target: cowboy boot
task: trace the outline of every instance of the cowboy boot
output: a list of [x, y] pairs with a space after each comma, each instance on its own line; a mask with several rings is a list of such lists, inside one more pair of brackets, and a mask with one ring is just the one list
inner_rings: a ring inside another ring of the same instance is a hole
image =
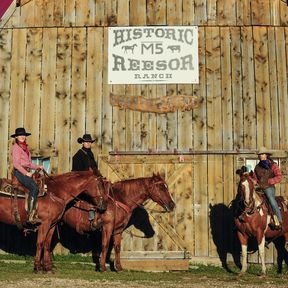
[[32, 210], [29, 215], [28, 220], [31, 224], [38, 224], [42, 223], [41, 219], [39, 219], [37, 214], [36, 209], [37, 198], [31, 197], [31, 201], [30, 205], [32, 206]]

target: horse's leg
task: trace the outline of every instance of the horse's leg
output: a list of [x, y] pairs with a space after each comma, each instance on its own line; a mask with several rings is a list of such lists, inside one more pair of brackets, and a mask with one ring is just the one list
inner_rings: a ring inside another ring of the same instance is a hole
[[248, 240], [248, 236], [243, 234], [239, 231], [237, 232], [239, 240], [241, 244], [242, 256], [242, 265], [241, 274], [246, 272], [247, 270], [247, 252]]
[[52, 238], [55, 230], [55, 226], [51, 228], [48, 233], [46, 239], [44, 243], [44, 264], [43, 262], [44, 267], [44, 271], [48, 272], [52, 272], [52, 260], [50, 250]]
[[260, 244], [258, 239], [258, 244], [259, 242], [258, 246], [259, 252], [261, 262], [262, 270], [263, 275], [267, 274], [266, 273], [265, 256], [265, 238], [263, 234], [261, 241], [260, 239]]
[[47, 236], [48, 231], [50, 227], [50, 225], [49, 224], [44, 222], [39, 226], [38, 231], [37, 241], [36, 248], [36, 254], [34, 260], [34, 271], [37, 273], [42, 270], [41, 259], [43, 248], [44, 243]]
[[115, 267], [117, 271], [121, 271], [123, 270], [120, 259], [121, 245], [122, 234], [120, 233], [115, 235], [114, 236], [114, 243], [115, 259]]
[[106, 259], [108, 247], [111, 237], [113, 229], [113, 225], [112, 223], [108, 223], [103, 226], [102, 233], [102, 246], [100, 264], [101, 270], [102, 272], [106, 272]]
[[277, 273], [282, 273], [282, 265], [284, 259], [286, 264], [287, 264], [287, 251], [285, 247], [285, 239], [282, 235], [282, 237], [279, 237], [273, 240], [273, 242], [277, 251]]

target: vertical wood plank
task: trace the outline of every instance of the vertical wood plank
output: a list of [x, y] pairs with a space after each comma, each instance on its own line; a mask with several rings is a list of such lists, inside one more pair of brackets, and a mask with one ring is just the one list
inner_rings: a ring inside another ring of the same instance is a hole
[[96, 4], [95, 11], [95, 25], [97, 26], [101, 26], [107, 23], [107, 19], [105, 17], [105, 4], [106, 0], [97, 0], [95, 6]]
[[166, 17], [166, 0], [148, 0], [147, 3], [147, 25], [165, 25], [167, 22]]
[[66, 28], [58, 28], [57, 51], [57, 75], [56, 98], [56, 117], [55, 140], [55, 144], [59, 151], [58, 158], [59, 163], [61, 163], [61, 166], [59, 166], [58, 173], [62, 173], [67, 172], [71, 170], [69, 159], [70, 159], [70, 128], [71, 130], [70, 123], [70, 114], [71, 110], [70, 106], [71, 86], [71, 80], [72, 74], [71, 67], [72, 45], [73, 33], [72, 29]]
[[17, 29], [13, 31], [13, 40], [11, 66], [11, 93], [10, 104], [13, 108], [10, 113], [11, 117], [10, 124], [10, 134], [14, 134], [15, 128], [20, 127], [24, 125], [24, 94], [25, 72], [25, 63], [27, 36], [27, 29]]
[[183, 6], [182, 0], [175, 1], [173, 0], [167, 0], [166, 4], [167, 10], [167, 23], [170, 25], [182, 25], [182, 22]]
[[[156, 149], [157, 143], [157, 118], [156, 113], [143, 113], [142, 116], [142, 124], [141, 129], [142, 141], [142, 145], [141, 145], [143, 150], [154, 149]], [[148, 85], [147, 84], [146, 89], [144, 96], [148, 99], [154, 98], [156, 94], [156, 85]]]
[[218, 0], [216, 4], [217, 4], [217, 19], [218, 25], [227, 25], [229, 26], [236, 25], [236, 0]]
[[[177, 126], [177, 135], [175, 136], [178, 136], [177, 146], [179, 150], [186, 150], [186, 151], [193, 147], [193, 137], [194, 137], [192, 121], [192, 111], [186, 111], [184, 112], [178, 111]], [[193, 95], [192, 87], [193, 86], [188, 84], [184, 84], [182, 85], [178, 85], [178, 92], [183, 95]]]
[[182, 0], [183, 4], [182, 5], [183, 8], [181, 9], [183, 10], [182, 23], [184, 25], [194, 25], [195, 13], [195, 5], [194, 0], [193, 1], [189, 0]]
[[145, 25], [146, 25], [146, 0], [132, 0], [134, 1], [130, 1], [130, 14], [129, 12], [130, 18], [130, 26]]
[[221, 86], [220, 63], [220, 37], [219, 28], [215, 27], [206, 27], [206, 62], [207, 94], [207, 114], [208, 136], [207, 134], [208, 142], [208, 149], [222, 149], [222, 136], [221, 97]]
[[19, 25], [21, 27], [33, 27], [35, 24], [35, 19], [36, 17], [34, 8], [35, 4], [35, 1], [31, 1], [25, 5], [20, 7], [21, 13], [20, 11], [21, 15]]
[[257, 112], [257, 142], [258, 146], [262, 146], [271, 147], [271, 131], [270, 110], [269, 79], [268, 58], [267, 39], [268, 35], [267, 32], [267, 28], [263, 27], [254, 27], [253, 32], [255, 43], [254, 47], [255, 67], [256, 96]]
[[278, 86], [277, 75], [277, 69], [274, 68], [277, 67], [276, 50], [276, 46], [275, 29], [271, 27], [272, 28], [268, 28], [268, 49], [269, 71], [269, 78], [270, 88], [269, 95], [270, 93], [271, 113], [271, 146], [274, 149], [279, 149], [279, 139], [280, 135], [279, 133], [280, 129], [279, 125], [280, 121], [279, 116], [281, 115], [279, 112]]
[[[55, 105], [56, 83], [56, 70], [57, 48], [57, 28], [44, 28], [43, 31], [43, 39], [42, 62], [42, 79], [43, 77], [42, 86], [41, 104], [40, 125], [40, 148], [45, 149], [51, 148], [55, 146], [55, 139], [54, 135], [55, 127]], [[56, 173], [55, 167], [51, 167], [51, 170]]]
[[242, 88], [242, 81], [241, 58], [241, 38], [240, 29], [237, 27], [231, 27], [231, 62], [232, 68], [231, 73], [233, 101], [233, 116], [234, 144], [234, 148], [238, 148], [243, 147], [244, 143], [243, 128], [243, 111]]
[[238, 25], [251, 25], [252, 21], [251, 10], [251, 0], [237, 0], [236, 3], [237, 24]]
[[[103, 75], [103, 79], [102, 108], [102, 152], [103, 154], [107, 154], [112, 148], [112, 122], [113, 120], [112, 109], [109, 98], [110, 98], [111, 87], [109, 85], [105, 85], [108, 83], [108, 76], [107, 65], [103, 64], [102, 71]], [[104, 47], [103, 51], [104, 53], [103, 63], [108, 63], [108, 44], [107, 46], [108, 40], [108, 30], [106, 27], [104, 30], [104, 35], [103, 39]]]
[[54, 26], [54, 12], [53, 14], [54, 8], [54, 1], [47, 0], [43, 0], [41, 7], [43, 15], [43, 26], [45, 27], [49, 27]]
[[216, 25], [217, 19], [217, 0], [207, 0], [207, 24], [210, 25]]
[[232, 67], [231, 60], [231, 42], [230, 27], [224, 27], [220, 29], [221, 37], [221, 79], [222, 101], [222, 107], [223, 129], [223, 149], [232, 150], [233, 148], [233, 111], [232, 96], [231, 65]]
[[[72, 60], [71, 67], [72, 71], [71, 86], [71, 156], [75, 154], [79, 148], [79, 144], [77, 141], [78, 137], [80, 137], [85, 133], [86, 107], [87, 96], [86, 91], [86, 61], [87, 57], [86, 44], [86, 28], [73, 28], [72, 53]], [[91, 133], [88, 130], [87, 133]]]
[[254, 0], [252, 1], [251, 2], [251, 9], [252, 21], [252, 25], [269, 25], [271, 24], [270, 5], [270, 0]]
[[[39, 137], [40, 103], [41, 91], [40, 93], [41, 85], [41, 64], [42, 60], [41, 56], [42, 52], [42, 29], [38, 28], [28, 29], [27, 38], [26, 65], [25, 86], [25, 125], [26, 129], [32, 133], [32, 137], [29, 139], [30, 149], [39, 149]], [[31, 113], [31, 110], [35, 112]], [[33, 151], [30, 152], [33, 154]]]
[[[288, 28], [276, 28], [276, 39], [277, 43], [276, 47], [277, 59], [277, 73], [278, 83], [279, 115], [282, 115], [280, 123], [280, 149], [286, 149], [288, 146], [288, 117], [286, 117], [288, 110], [288, 95], [287, 88], [288, 84], [287, 77], [287, 65], [282, 59], [286, 59], [287, 64], [288, 55], [287, 46], [288, 48]], [[285, 48], [286, 45], [286, 50]]]
[[78, 0], [70, 0], [65, 2], [65, 10], [64, 25], [67, 26], [71, 26], [75, 25], [76, 19], [76, 2], [74, 2]]
[[195, 6], [195, 25], [202, 25], [207, 24], [208, 17], [207, 12], [207, 0], [194, 0]]
[[75, 5], [75, 22], [76, 26], [86, 26], [89, 24], [90, 14], [89, 0], [82, 0], [81, 2], [76, 0]]
[[0, 135], [1, 133], [0, 142], [0, 148], [1, 146], [0, 155], [0, 178], [7, 178], [8, 168], [8, 161], [7, 163], [8, 155], [8, 140], [10, 135], [8, 134], [9, 122], [9, 110], [10, 90], [11, 78], [10, 80], [11, 72], [11, 59], [12, 37], [12, 30], [8, 29], [3, 29], [0, 33], [0, 79], [1, 77], [0, 86]]
[[207, 150], [207, 107], [206, 72], [206, 57], [205, 59], [206, 53], [205, 43], [206, 35], [206, 30], [204, 27], [200, 27], [198, 31], [199, 44], [199, 84], [193, 86], [193, 94], [199, 98], [199, 107], [193, 110], [193, 128], [192, 128], [194, 132], [193, 139], [194, 146], [192, 147], [196, 150]]
[[[167, 150], [168, 148], [168, 143], [167, 124], [168, 119], [167, 117], [167, 113], [165, 114], [161, 114], [157, 115], [157, 150]], [[156, 90], [157, 95], [155, 98], [166, 96], [166, 85], [157, 85]]]
[[288, 26], [288, 11], [286, 3], [285, 3], [282, 1], [280, 1], [280, 25], [283, 26]]
[[254, 53], [253, 49], [254, 45], [252, 27], [244, 27], [241, 29], [242, 33], [241, 37], [242, 41], [242, 68], [243, 78], [242, 82], [243, 90], [243, 106], [244, 128], [244, 147], [246, 148], [255, 149], [257, 145], [257, 137], [255, 137], [255, 131], [257, 131], [256, 112], [256, 101], [255, 92], [254, 69]]
[[[175, 113], [167, 113], [167, 149], [170, 150], [174, 149], [178, 147], [177, 136], [177, 125], [178, 111], [173, 112]], [[173, 95], [177, 94], [177, 86], [175, 85], [169, 84], [171, 85], [167, 85], [167, 94], [169, 95]]]
[[208, 209], [209, 205], [208, 198], [208, 193], [207, 186], [208, 188], [207, 167], [207, 156], [198, 155], [194, 157], [194, 164], [193, 162], [194, 172], [193, 184], [194, 190], [194, 217], [195, 243], [195, 247], [194, 256], [208, 256], [209, 252], [209, 228]]
[[96, 28], [88, 28], [87, 61], [87, 105], [86, 128], [96, 141], [94, 143], [93, 150], [95, 156], [101, 154], [102, 138], [102, 112], [103, 96], [102, 98], [103, 90], [103, 77], [102, 72], [104, 60], [103, 28]]
[[118, 0], [118, 4], [117, 21], [117, 25], [120, 26], [128, 26], [129, 24], [129, 1], [125, 0]]
[[280, 1], [276, 0], [270, 0], [270, 3], [271, 25], [279, 26], [280, 24], [280, 4], [281, 0]]
[[[207, 170], [208, 185], [207, 190], [208, 188], [208, 202], [210, 206], [211, 204], [213, 208], [214, 205], [222, 204], [224, 203], [223, 184], [223, 173], [222, 169], [224, 165], [223, 166], [223, 161], [222, 156], [216, 155], [209, 155], [208, 158], [208, 172]], [[210, 220], [209, 227], [210, 225], [209, 234], [209, 256], [217, 256], [217, 248], [214, 244], [212, 235], [211, 234], [212, 228], [216, 228], [211, 226], [212, 222]]]
[[[55, 26], [63, 26], [66, 20], [65, 9], [65, 0], [56, 0], [58, 1], [54, 1], [54, 21], [53, 21]], [[70, 3], [70, 0], [66, 2]], [[72, 2], [75, 0], [71, 0]]]

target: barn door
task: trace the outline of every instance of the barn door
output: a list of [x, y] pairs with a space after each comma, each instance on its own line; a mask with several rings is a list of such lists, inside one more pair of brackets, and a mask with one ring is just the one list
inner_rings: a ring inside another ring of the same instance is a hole
[[174, 157], [174, 159], [157, 156], [158, 157], [151, 156], [147, 157], [143, 156], [123, 156], [119, 157], [109, 156], [102, 156], [99, 160], [100, 172], [113, 182], [125, 179], [151, 176], [155, 173], [159, 172], [165, 179], [168, 185], [171, 194], [176, 204], [176, 209], [171, 213], [158, 213], [154, 211], [163, 209], [157, 204], [150, 199], [145, 205], [149, 213], [150, 221], [155, 231], [155, 236], [151, 239], [144, 239], [133, 236], [142, 234], [134, 228], [130, 231], [123, 233], [123, 251], [189, 251], [193, 250], [193, 210], [192, 167], [191, 163], [180, 163], [178, 157]]

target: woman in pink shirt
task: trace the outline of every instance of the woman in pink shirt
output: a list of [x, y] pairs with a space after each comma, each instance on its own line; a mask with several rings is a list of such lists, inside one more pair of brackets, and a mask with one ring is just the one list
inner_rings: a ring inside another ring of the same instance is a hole
[[18, 181], [25, 187], [30, 191], [28, 199], [28, 221], [33, 224], [41, 223], [41, 221], [36, 214], [36, 206], [37, 198], [39, 190], [37, 185], [32, 178], [31, 169], [43, 169], [43, 167], [32, 163], [31, 154], [28, 149], [28, 146], [26, 142], [26, 137], [32, 134], [31, 133], [27, 133], [24, 128], [20, 127], [15, 130], [15, 134], [11, 135], [12, 138], [15, 138], [15, 142], [12, 148], [12, 155], [14, 171], [13, 172]]

